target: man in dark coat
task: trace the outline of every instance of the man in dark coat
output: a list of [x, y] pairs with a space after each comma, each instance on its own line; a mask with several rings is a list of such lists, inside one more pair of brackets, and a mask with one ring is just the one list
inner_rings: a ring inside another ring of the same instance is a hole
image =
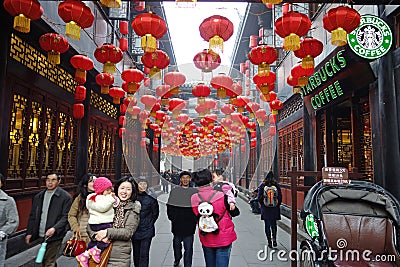
[[167, 214], [168, 218], [171, 222], [171, 230], [173, 234], [174, 266], [178, 266], [182, 256], [182, 241], [184, 248], [184, 267], [192, 267], [193, 245], [194, 235], [197, 223], [197, 219], [191, 207], [191, 196], [198, 191], [194, 188], [190, 187], [191, 173], [186, 171], [182, 171], [179, 176], [180, 178], [180, 186], [174, 188], [170, 194], [167, 205]]
[[[268, 247], [272, 248], [272, 244], [275, 248], [278, 245], [276, 240], [277, 236], [277, 225], [276, 221], [281, 219], [280, 211], [280, 207], [282, 200], [282, 195], [281, 188], [274, 178], [274, 175], [272, 171], [270, 171], [265, 178], [263, 182], [259, 185], [257, 198], [261, 206], [261, 220], [264, 220], [265, 226], [265, 232], [267, 239], [268, 243]], [[265, 186], [269, 187], [274, 186], [277, 190], [277, 205], [274, 207], [269, 207], [265, 206], [264, 199], [265, 198], [264, 193], [264, 188]], [[272, 234], [272, 241], [271, 238], [271, 232]]]
[[47, 246], [42, 265], [47, 267], [56, 266], [56, 261], [63, 238], [68, 229], [68, 213], [70, 209], [72, 200], [71, 195], [59, 186], [62, 177], [56, 172], [48, 172], [46, 180], [46, 190], [44, 190], [35, 195], [33, 199], [32, 209], [30, 213], [25, 240], [26, 244], [30, 245], [32, 241], [37, 240], [42, 243], [47, 238]]

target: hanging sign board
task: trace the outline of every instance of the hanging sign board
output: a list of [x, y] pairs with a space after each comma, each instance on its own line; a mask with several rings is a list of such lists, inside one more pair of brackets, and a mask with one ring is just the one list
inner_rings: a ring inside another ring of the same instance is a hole
[[392, 33], [390, 28], [386, 22], [380, 18], [372, 15], [362, 15], [361, 18], [360, 26], [353, 31], [347, 35], [348, 43], [351, 49], [359, 56], [363, 58], [370, 59], [376, 59], [381, 57], [387, 53], [391, 47], [393, 38]]
[[347, 168], [339, 167], [323, 167], [322, 170], [322, 174], [323, 184], [328, 185], [330, 185], [349, 184], [348, 176], [348, 172]]

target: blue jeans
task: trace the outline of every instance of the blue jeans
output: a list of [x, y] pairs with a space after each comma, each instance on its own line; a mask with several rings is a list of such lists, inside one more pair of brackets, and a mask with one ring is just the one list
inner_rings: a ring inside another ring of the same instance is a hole
[[217, 247], [213, 248], [202, 246], [206, 264], [206, 267], [228, 267], [229, 265], [229, 261], [232, 245], [228, 245], [230, 246], [221, 247]]
[[184, 253], [184, 267], [191, 267], [192, 265], [193, 247], [194, 235], [185, 236], [181, 236], [175, 235], [174, 234], [173, 241], [174, 258], [177, 263], [182, 257], [182, 243], [183, 241]]

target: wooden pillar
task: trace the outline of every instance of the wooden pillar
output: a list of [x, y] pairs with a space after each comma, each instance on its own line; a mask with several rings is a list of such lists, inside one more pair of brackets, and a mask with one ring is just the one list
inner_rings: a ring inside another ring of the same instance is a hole
[[86, 90], [86, 98], [83, 102], [84, 106], [84, 117], [80, 120], [79, 129], [78, 143], [76, 164], [76, 183], [79, 183], [83, 176], [87, 174], [88, 170], [88, 161], [89, 131], [89, 126], [90, 108], [90, 104], [91, 90]]
[[[315, 139], [316, 139], [315, 135], [316, 129], [314, 129], [316, 126], [315, 119], [315, 115], [309, 114], [307, 108], [303, 107], [303, 165], [304, 171], [316, 171], [316, 150]], [[304, 177], [304, 186], [312, 185], [316, 182], [314, 177]]]
[[[398, 125], [394, 77], [393, 50], [377, 60], [378, 85], [379, 113], [380, 123], [378, 132], [374, 133], [381, 135], [381, 156], [375, 157], [375, 160], [379, 158], [381, 159], [381, 163], [383, 175], [383, 184], [384, 188], [390, 191], [395, 197], [400, 198], [400, 170], [397, 165], [400, 161]], [[384, 5], [379, 5], [379, 14], [384, 15], [385, 7]], [[385, 20], [391, 26], [392, 26], [392, 22]], [[381, 18], [386, 20], [385, 16]]]
[[12, 94], [10, 93], [10, 89], [7, 84], [7, 61], [9, 53], [9, 49], [11, 33], [13, 25], [12, 17], [5, 11], [3, 5], [1, 5], [0, 10], [0, 15], [2, 18], [2, 33], [0, 36], [0, 46], [2, 49], [0, 53], [0, 108], [1, 112], [0, 119], [0, 155], [2, 155], [3, 160], [0, 161], [0, 172], [6, 175], [6, 171], [8, 167], [8, 159], [9, 124], [11, 108], [12, 98]]

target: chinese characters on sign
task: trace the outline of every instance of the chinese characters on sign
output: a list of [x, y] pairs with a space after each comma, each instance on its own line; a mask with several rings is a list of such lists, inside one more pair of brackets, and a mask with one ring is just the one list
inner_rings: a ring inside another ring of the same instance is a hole
[[323, 184], [328, 185], [348, 184], [349, 183], [348, 176], [348, 171], [346, 168], [340, 167], [325, 167], [323, 168], [322, 169], [322, 174]]

